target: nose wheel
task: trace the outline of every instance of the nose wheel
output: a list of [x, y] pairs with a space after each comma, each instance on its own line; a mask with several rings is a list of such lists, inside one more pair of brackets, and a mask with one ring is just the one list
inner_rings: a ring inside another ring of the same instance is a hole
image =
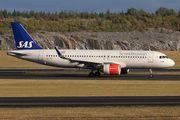
[[153, 77], [152, 70], [153, 69], [149, 69], [150, 74], [149, 77], [152, 78]]

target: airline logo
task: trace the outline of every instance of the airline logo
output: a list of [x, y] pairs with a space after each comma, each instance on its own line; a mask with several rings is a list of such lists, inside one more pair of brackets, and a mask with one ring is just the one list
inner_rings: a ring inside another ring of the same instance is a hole
[[160, 61], [160, 63], [164, 63], [164, 61]]
[[61, 54], [65, 54], [65, 51], [60, 51]]
[[27, 41], [23, 42], [25, 41], [20, 41], [19, 44], [20, 45], [16, 47], [19, 48], [32, 48], [32, 43], [35, 41]]

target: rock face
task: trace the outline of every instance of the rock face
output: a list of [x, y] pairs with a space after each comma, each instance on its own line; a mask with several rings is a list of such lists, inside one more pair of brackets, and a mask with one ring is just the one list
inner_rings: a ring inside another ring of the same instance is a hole
[[[58, 48], [65, 49], [84, 49], [84, 45], [86, 45], [89, 49], [116, 50], [150, 50], [148, 49], [159, 51], [179, 51], [180, 49], [180, 32], [178, 31], [174, 32], [171, 30], [164, 29], [160, 28], [150, 28], [149, 30], [144, 32], [144, 33], [136, 31], [126, 32], [99, 32], [95, 33], [87, 32], [75, 32], [71, 33], [49, 32], [42, 32], [31, 34], [32, 37], [40, 47], [47, 49], [54, 49], [54, 46], [58, 46]], [[14, 40], [14, 36], [11, 34], [7, 34], [3, 35], [0, 35], [0, 50], [16, 50], [15, 42]], [[162, 31], [163, 29], [163, 33], [161, 33]]]

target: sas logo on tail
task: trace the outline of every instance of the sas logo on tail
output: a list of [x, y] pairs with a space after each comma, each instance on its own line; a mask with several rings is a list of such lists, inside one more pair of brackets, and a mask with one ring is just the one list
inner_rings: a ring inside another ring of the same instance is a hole
[[20, 45], [16, 47], [19, 48], [32, 48], [32, 43], [35, 41], [32, 41], [28, 42], [30, 41], [23, 42], [25, 41], [20, 41], [19, 44]]

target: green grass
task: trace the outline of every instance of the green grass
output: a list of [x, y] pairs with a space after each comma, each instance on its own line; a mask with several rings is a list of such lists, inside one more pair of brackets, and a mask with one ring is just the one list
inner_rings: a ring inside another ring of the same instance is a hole
[[54, 97], [83, 96], [111, 96], [111, 92], [113, 97], [114, 96], [180, 96], [180, 81], [164, 81], [136, 80], [104, 80], [55, 80], [51, 79], [47, 80], [21, 79], [21, 80], [16, 79], [10, 80], [12, 79], [0, 79], [0, 96], [3, 97]]

